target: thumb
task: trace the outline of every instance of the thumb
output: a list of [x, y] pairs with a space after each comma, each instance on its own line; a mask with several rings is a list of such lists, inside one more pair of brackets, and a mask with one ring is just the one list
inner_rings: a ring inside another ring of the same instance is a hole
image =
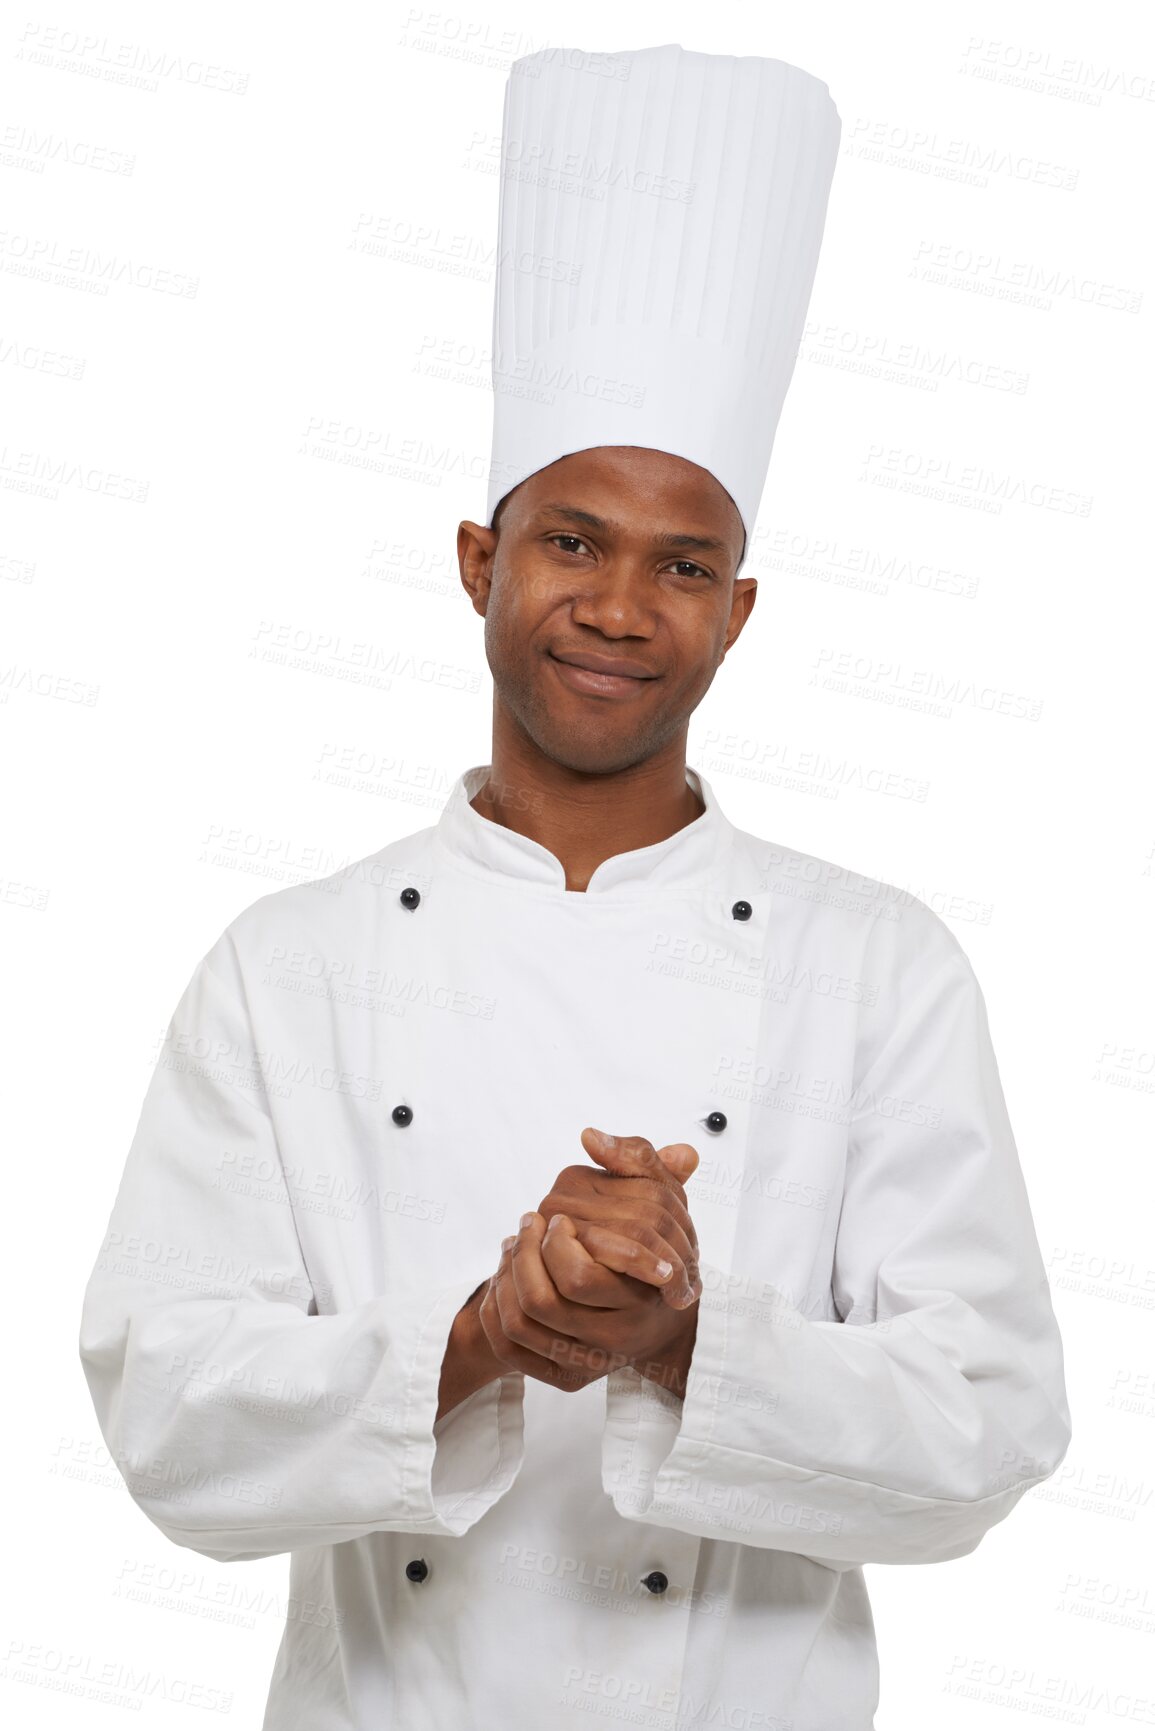
[[656, 1151], [651, 1143], [643, 1137], [617, 1137], [587, 1126], [581, 1133], [582, 1145], [589, 1156], [600, 1164], [612, 1175], [629, 1176], [661, 1175], [663, 1169], [680, 1182], [693, 1172], [699, 1163], [697, 1151], [687, 1144], [673, 1144]]
[[674, 1176], [682, 1183], [695, 1171], [700, 1161], [699, 1153], [688, 1143], [670, 1144], [656, 1151], [658, 1156]]

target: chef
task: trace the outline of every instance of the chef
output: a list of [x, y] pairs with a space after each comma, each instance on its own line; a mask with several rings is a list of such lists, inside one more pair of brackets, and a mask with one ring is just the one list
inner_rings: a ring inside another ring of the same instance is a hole
[[196, 966], [173, 1014], [84, 1301], [80, 1351], [102, 1432], [136, 1502], [171, 1541], [222, 1563], [290, 1553], [290, 1607], [269, 1694], [264, 1731], [563, 1731], [601, 1719], [650, 1727], [870, 1731], [880, 1682], [864, 1564], [937, 1562], [967, 1555], [1063, 1457], [1070, 1435], [1062, 1351], [978, 981], [953, 932], [917, 897], [734, 826], [686, 753], [688, 721], [750, 615], [757, 585], [740, 575], [811, 290], [841, 129], [826, 85], [779, 60], [694, 53], [673, 44], [607, 56], [544, 49], [513, 64], [505, 98], [495, 314], [493, 463], [486, 521], [459, 527], [461, 580], [484, 624], [495, 697], [491, 759], [459, 774], [435, 823], [320, 881], [269, 892], [234, 918]]

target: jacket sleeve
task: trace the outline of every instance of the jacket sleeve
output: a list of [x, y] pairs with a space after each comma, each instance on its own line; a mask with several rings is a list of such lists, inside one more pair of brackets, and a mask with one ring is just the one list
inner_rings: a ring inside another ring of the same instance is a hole
[[[302, 1252], [282, 1161], [256, 1066], [235, 1057], [256, 1052], [237, 956], [228, 929], [197, 966], [177, 1006], [143, 1104], [103, 1244], [84, 1293], [79, 1342], [81, 1360], [104, 1439], [135, 1500], [170, 1540], [218, 1560], [264, 1557], [301, 1547], [339, 1543], [377, 1531], [460, 1536], [511, 1487], [523, 1462], [523, 1376], [514, 1373], [489, 1384], [436, 1421], [441, 1365], [454, 1315], [490, 1269], [470, 1265], [449, 1285], [424, 1280], [419, 1267], [398, 1270], [389, 1292], [342, 1311], [321, 1315]], [[231, 1195], [226, 1179], [235, 1155], [254, 1156], [253, 1170], [277, 1174], [257, 1198]]]
[[984, 999], [970, 963], [951, 932], [926, 904], [917, 901], [897, 922], [876, 922], [869, 978], [880, 985], [877, 1003], [860, 1013], [844, 1190], [834, 1255], [832, 1293], [837, 1321], [808, 1317], [783, 1293], [703, 1263], [698, 1328], [684, 1402], [627, 1368], [608, 1377], [602, 1482], [622, 1515], [696, 1534], [795, 1552], [840, 1570], [868, 1563], [929, 1563], [963, 1556], [1063, 1459], [1071, 1436], [1061, 1342], [991, 1041]]

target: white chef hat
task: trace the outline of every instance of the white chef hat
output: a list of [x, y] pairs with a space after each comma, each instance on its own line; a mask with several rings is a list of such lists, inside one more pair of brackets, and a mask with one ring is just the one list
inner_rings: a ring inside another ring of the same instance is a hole
[[671, 452], [709, 470], [733, 498], [750, 537], [811, 294], [842, 125], [826, 83], [779, 59], [695, 52], [670, 44], [604, 55], [547, 48], [514, 61], [505, 89], [492, 358], [494, 409], [487, 521], [505, 495], [531, 474], [570, 453], [602, 445], [641, 446]]

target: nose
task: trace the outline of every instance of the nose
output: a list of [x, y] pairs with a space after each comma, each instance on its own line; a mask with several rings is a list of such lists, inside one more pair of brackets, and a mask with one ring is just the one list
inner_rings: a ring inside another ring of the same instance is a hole
[[653, 633], [654, 607], [648, 595], [645, 575], [641, 568], [627, 558], [610, 558], [576, 578], [571, 611], [574, 621], [599, 631], [608, 638], [627, 636], [647, 637]]

